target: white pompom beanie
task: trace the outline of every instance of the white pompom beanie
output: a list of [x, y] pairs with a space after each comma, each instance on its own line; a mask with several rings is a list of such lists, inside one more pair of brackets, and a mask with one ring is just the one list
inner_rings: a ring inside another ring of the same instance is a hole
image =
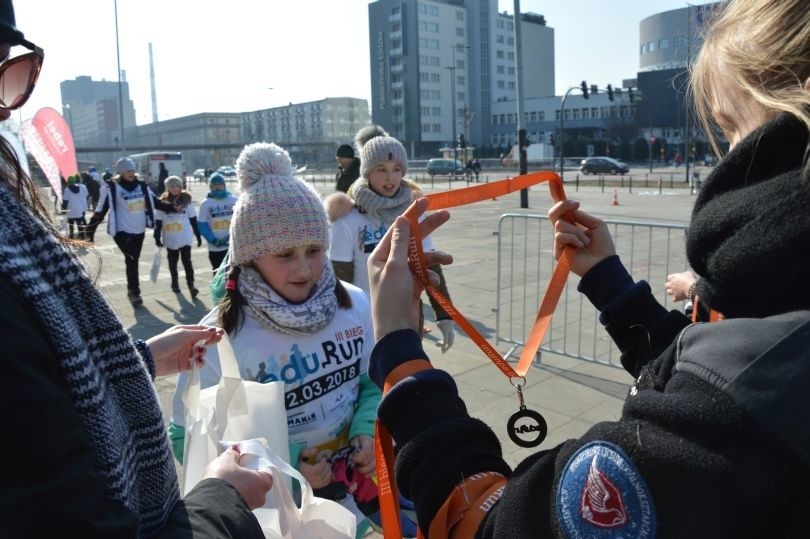
[[320, 197], [313, 187], [304, 181], [294, 176], [291, 160], [287, 151], [273, 143], [257, 143], [245, 146], [236, 161], [236, 169], [242, 192], [235, 207], [230, 226], [230, 262], [235, 265], [244, 265], [264, 254], [302, 245], [317, 245], [328, 249], [328, 221]]

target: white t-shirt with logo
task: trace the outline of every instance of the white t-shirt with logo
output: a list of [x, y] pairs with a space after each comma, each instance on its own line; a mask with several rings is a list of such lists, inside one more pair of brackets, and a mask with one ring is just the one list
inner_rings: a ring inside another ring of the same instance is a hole
[[194, 236], [190, 222], [190, 218], [196, 218], [196, 209], [193, 203], [189, 203], [183, 211], [175, 213], [166, 213], [160, 210], [155, 210], [155, 217], [156, 221], [162, 221], [162, 242], [166, 248], [175, 250], [187, 246], [191, 246], [194, 241]]
[[[328, 256], [330, 260], [338, 262], [354, 262], [354, 267], [353, 283], [369, 294], [369, 282], [367, 266], [368, 257], [387, 232], [389, 225], [379, 218], [374, 218], [353, 208], [350, 212], [337, 219], [330, 227], [330, 242]], [[423, 249], [431, 252], [434, 248], [431, 237], [423, 238]]]
[[[286, 335], [269, 328], [252, 315], [250, 309], [244, 307], [244, 324], [230, 339], [241, 376], [245, 380], [264, 382], [284, 380], [289, 443], [315, 447], [322, 451], [335, 451], [348, 445], [349, 430], [360, 393], [360, 376], [367, 373], [374, 340], [369, 300], [362, 291], [348, 283], [343, 283], [351, 297], [352, 307], [348, 309], [338, 308], [333, 319], [325, 328], [314, 334], [305, 336]], [[200, 370], [201, 388], [206, 388], [219, 383], [221, 372], [217, 347], [213, 345], [207, 348], [204, 366]], [[179, 426], [185, 426], [185, 413], [182, 397], [188, 383], [189, 372], [179, 374], [172, 403], [171, 422]], [[200, 323], [210, 325], [217, 325], [218, 308], [214, 308]]]
[[67, 218], [73, 219], [83, 217], [88, 208], [88, 192], [86, 186], [82, 184], [77, 184], [78, 192], [74, 193], [69, 187], [64, 190], [62, 197], [67, 204], [67, 210], [66, 214]]
[[[199, 211], [198, 223], [207, 223], [211, 229], [215, 238], [220, 239], [229, 237], [229, 229], [234, 207], [238, 199], [234, 195], [230, 194], [222, 199], [217, 199], [209, 197], [202, 201]], [[228, 249], [227, 245], [217, 247], [209, 243], [208, 247], [210, 251], [224, 251]]]

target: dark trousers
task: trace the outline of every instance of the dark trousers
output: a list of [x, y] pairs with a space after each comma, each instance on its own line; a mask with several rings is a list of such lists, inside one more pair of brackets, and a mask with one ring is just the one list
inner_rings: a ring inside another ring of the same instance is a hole
[[68, 218], [69, 236], [70, 238], [74, 238], [74, 224], [78, 235], [78, 239], [85, 239], [85, 230], [87, 223], [85, 218], [86, 217], [82, 216], [77, 218]]
[[213, 272], [215, 275], [217, 271], [228, 252], [226, 249], [222, 251], [209, 251], [208, 256], [213, 268]]
[[178, 286], [178, 259], [181, 259], [184, 269], [187, 283], [191, 288], [194, 283], [194, 271], [191, 258], [191, 246], [185, 246], [178, 249], [171, 249], [167, 248], [167, 257], [169, 269], [171, 277], [171, 283], [173, 287]]
[[124, 232], [118, 232], [114, 237], [114, 241], [124, 254], [128, 291], [132, 294], [140, 296], [139, 276], [138, 269], [139, 259], [145, 235], [144, 233], [136, 234], [132, 234]]

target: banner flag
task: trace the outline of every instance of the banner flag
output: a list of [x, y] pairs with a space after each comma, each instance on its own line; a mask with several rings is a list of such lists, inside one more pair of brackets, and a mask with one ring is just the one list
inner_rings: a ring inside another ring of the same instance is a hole
[[59, 112], [49, 106], [37, 110], [32, 120], [24, 122], [20, 129], [20, 136], [45, 173], [61, 205], [62, 183], [60, 176], [66, 180], [69, 176], [79, 173], [73, 138], [70, 128]]

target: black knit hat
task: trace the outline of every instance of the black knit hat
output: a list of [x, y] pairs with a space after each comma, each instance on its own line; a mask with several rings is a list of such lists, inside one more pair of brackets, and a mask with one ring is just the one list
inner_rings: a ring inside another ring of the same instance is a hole
[[336, 157], [341, 158], [354, 158], [355, 156], [353, 148], [347, 144], [341, 144], [337, 149], [336, 153]]
[[20, 44], [24, 39], [23, 33], [16, 29], [16, 25], [13, 5], [11, 0], [0, 0], [0, 42], [7, 43], [14, 45]]

